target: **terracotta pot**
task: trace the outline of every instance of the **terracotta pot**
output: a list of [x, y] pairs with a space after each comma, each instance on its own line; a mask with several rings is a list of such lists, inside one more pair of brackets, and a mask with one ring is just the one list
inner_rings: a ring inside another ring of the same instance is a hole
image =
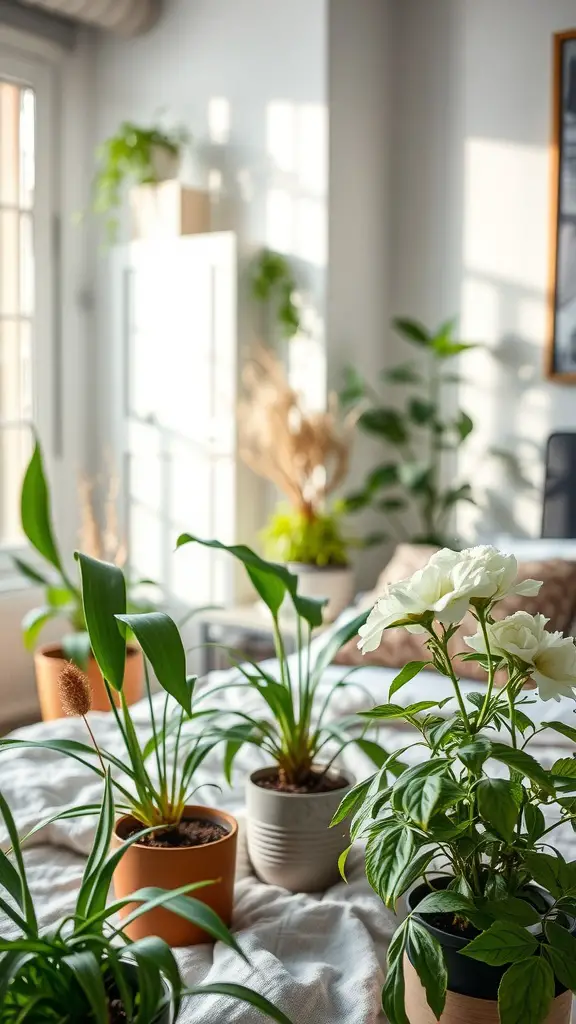
[[[415, 918], [434, 936], [441, 945], [448, 976], [448, 988], [445, 1008], [439, 1024], [499, 1024], [498, 1003], [498, 987], [502, 977], [509, 965], [496, 967], [462, 956], [460, 952], [467, 944], [469, 939], [442, 930], [431, 923], [429, 917], [415, 914]], [[427, 1003], [425, 991], [410, 960], [409, 948], [404, 960], [406, 989], [405, 1008], [411, 1024], [436, 1024], [436, 1018]], [[572, 993], [566, 991], [557, 981], [555, 998], [544, 1024], [569, 1024], [571, 1016]], [[407, 898], [408, 908], [412, 911], [430, 890], [428, 885], [420, 885], [411, 891]], [[539, 888], [533, 887], [542, 913], [546, 912], [553, 902], [550, 895]], [[445, 877], [432, 882], [438, 888], [445, 888], [449, 880]]]
[[[162, 848], [151, 847], [136, 843], [129, 847], [114, 873], [113, 882], [116, 898], [121, 899], [141, 888], [151, 886], [171, 890], [190, 883], [212, 880], [216, 883], [190, 894], [213, 909], [228, 926], [232, 918], [238, 827], [236, 820], [225, 812], [207, 807], [191, 805], [185, 808], [184, 817], [215, 822], [227, 829], [226, 836], [214, 842], [199, 846]], [[189, 946], [214, 941], [207, 933], [178, 915], [163, 908], [158, 908], [143, 915], [125, 929], [131, 941], [155, 934], [172, 946]], [[117, 822], [111, 846], [118, 849], [127, 833], [137, 822], [132, 816], [123, 816]], [[123, 919], [137, 905], [132, 903], [119, 912]]]
[[276, 773], [277, 768], [265, 768], [252, 773], [247, 784], [247, 848], [252, 867], [260, 880], [283, 887], [293, 892], [316, 892], [323, 891], [340, 880], [337, 859], [350, 842], [348, 825], [344, 822], [330, 830], [329, 825], [344, 796], [355, 783], [350, 774], [332, 768], [329, 773], [334, 777], [341, 776], [347, 781], [344, 787], [324, 793], [312, 794], [283, 793], [259, 786], [258, 781]]
[[288, 563], [289, 570], [298, 576], [298, 593], [302, 596], [308, 598], [328, 598], [328, 604], [324, 607], [323, 616], [325, 622], [330, 622], [336, 619], [345, 608], [349, 606], [354, 596], [354, 570], [349, 567], [330, 567], [322, 568], [301, 563]]
[[[49, 721], [64, 717], [59, 695], [58, 682], [59, 675], [67, 663], [60, 645], [52, 644], [38, 649], [34, 656], [38, 697], [43, 721]], [[143, 665], [142, 652], [137, 646], [128, 647], [124, 680], [124, 693], [128, 704], [133, 704], [141, 698], [143, 689]], [[89, 660], [87, 674], [92, 690], [92, 709], [98, 711], [110, 711], [110, 706], [103, 680], [95, 659], [91, 656]], [[119, 696], [115, 694], [115, 703], [119, 704]]]

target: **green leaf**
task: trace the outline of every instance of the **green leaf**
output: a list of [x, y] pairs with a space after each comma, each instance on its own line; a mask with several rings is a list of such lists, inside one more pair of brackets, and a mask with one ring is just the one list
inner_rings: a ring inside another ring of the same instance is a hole
[[52, 619], [56, 617], [57, 613], [52, 607], [41, 607], [31, 610], [24, 615], [22, 622], [22, 630], [25, 649], [29, 651], [34, 650], [43, 627]]
[[429, 662], [421, 661], [411, 661], [405, 665], [403, 669], [396, 676], [392, 682], [389, 692], [389, 699], [408, 682], [420, 673], [422, 669], [429, 665]]
[[362, 802], [367, 794], [370, 787], [377, 775], [372, 775], [371, 777], [355, 785], [344, 797], [341, 802], [330, 823], [330, 827], [337, 825], [350, 815]]
[[108, 1004], [99, 961], [93, 952], [86, 950], [65, 955], [62, 960], [69, 968], [75, 980], [80, 986], [84, 992], [91, 1010], [91, 1015], [97, 1024], [108, 1024], [109, 1018], [107, 1008]]
[[278, 1024], [293, 1024], [288, 1017], [265, 997], [242, 985], [230, 983], [216, 982], [201, 985], [188, 987], [183, 991], [183, 995], [194, 996], [218, 995], [225, 996], [241, 1001], [255, 1008]]
[[21, 574], [25, 576], [29, 581], [37, 585], [44, 586], [51, 586], [50, 579], [45, 575], [22, 559], [14, 555], [11, 555], [11, 559]]
[[124, 903], [140, 902], [140, 905], [128, 914], [122, 921], [122, 929], [126, 929], [128, 925], [150, 910], [162, 906], [189, 921], [208, 933], [215, 939], [222, 942], [247, 961], [246, 957], [233, 935], [220, 918], [210, 907], [196, 899], [185, 894], [185, 890], [194, 889], [194, 884], [173, 890], [166, 890], [156, 887], [145, 887], [134, 892]]
[[354, 743], [372, 762], [378, 768], [382, 768], [389, 758], [389, 754], [379, 743], [365, 738], [355, 738]]
[[526, 828], [531, 842], [533, 843], [542, 836], [546, 828], [546, 822], [543, 813], [540, 808], [531, 804], [527, 804], [524, 808], [524, 816]]
[[553, 722], [544, 723], [544, 728], [550, 728], [576, 743], [576, 728], [563, 724], [565, 723], [553, 721]]
[[408, 340], [421, 346], [429, 346], [431, 342], [431, 336], [429, 331], [419, 322], [408, 318], [394, 318], [392, 322], [393, 328], [400, 334]]
[[23, 531], [34, 548], [52, 565], [61, 573], [63, 572], [61, 559], [55, 538], [52, 523], [49, 493], [44, 470], [42, 453], [39, 441], [36, 441], [32, 456], [25, 473], [21, 495], [21, 518]]
[[227, 546], [216, 540], [203, 540], [186, 532], [177, 539], [177, 549], [189, 543], [197, 543], [209, 548], [228, 552], [242, 563], [255, 589], [275, 618], [288, 592], [297, 613], [313, 628], [321, 626], [323, 621], [322, 609], [325, 602], [302, 598], [297, 595], [298, 578], [283, 565], [264, 560], [248, 547], [244, 545], [235, 545]]
[[461, 442], [465, 441], [467, 437], [471, 434], [474, 429], [474, 423], [470, 416], [462, 410], [460, 410], [454, 425], [460, 441]]
[[419, 460], [413, 461], [405, 461], [400, 465], [399, 470], [400, 483], [407, 489], [414, 494], [418, 495], [430, 492], [431, 470], [430, 462]]
[[116, 614], [116, 619], [126, 625], [132, 631], [150, 664], [161, 687], [174, 698], [187, 714], [191, 715], [192, 688], [188, 685], [186, 669], [186, 655], [177, 625], [171, 617], [164, 612], [158, 611], [139, 614]]
[[408, 431], [402, 415], [395, 409], [383, 407], [377, 407], [366, 411], [359, 417], [358, 424], [365, 432], [379, 437], [383, 437], [392, 443], [401, 446], [405, 444], [408, 439]]
[[344, 368], [344, 376], [345, 382], [339, 393], [340, 402], [345, 406], [355, 405], [364, 397], [366, 388], [364, 380], [362, 376], [354, 366], [349, 365]]
[[[20, 894], [17, 901], [24, 913], [28, 929], [33, 933], [37, 933], [37, 921], [32, 897], [29, 889], [18, 832], [8, 804], [0, 791], [0, 812], [4, 821], [10, 842], [12, 847], [12, 851], [20, 881]], [[12, 874], [11, 882], [15, 882]], [[3, 877], [7, 877], [5, 871]]]
[[368, 712], [359, 712], [357, 716], [372, 719], [391, 719], [408, 718], [411, 716], [438, 706], [438, 701], [422, 701], [410, 705], [404, 708], [398, 705], [389, 704], [378, 706]]
[[446, 359], [458, 355], [478, 346], [469, 343], [457, 342], [438, 338], [433, 342], [434, 351], [439, 358]]
[[555, 988], [553, 970], [544, 958], [535, 956], [512, 965], [505, 973], [500, 983], [498, 995], [499, 1016], [501, 1024], [542, 1024], [548, 1014], [554, 995]]
[[442, 504], [445, 509], [449, 508], [461, 501], [465, 501], [472, 504], [476, 504], [472, 492], [471, 484], [465, 483], [457, 487], [447, 490], [442, 497]]
[[403, 963], [405, 954], [408, 936], [409, 919], [406, 919], [393, 936], [389, 946], [387, 958], [387, 970], [385, 982], [382, 993], [382, 1008], [389, 1024], [410, 1024], [405, 1009], [405, 988]]
[[522, 802], [522, 792], [521, 787], [506, 780], [499, 779], [483, 778], [477, 788], [478, 807], [481, 817], [487, 822], [505, 839], [510, 842], [512, 841], [520, 807]]
[[543, 946], [543, 948], [552, 965], [555, 975], [566, 988], [572, 991], [576, 991], [576, 940], [568, 930], [553, 921], [547, 921], [545, 927], [546, 935], [551, 946]]
[[468, 899], [456, 891], [446, 889], [434, 891], [426, 895], [415, 908], [414, 913], [423, 914], [455, 914], [463, 916], [469, 920], [473, 919], [475, 908], [473, 903]]
[[540, 923], [540, 916], [534, 908], [525, 900], [510, 896], [508, 896], [503, 899], [495, 901], [488, 901], [482, 906], [495, 920], [512, 921], [521, 926], [526, 927], [532, 926]]
[[392, 486], [398, 483], [398, 467], [396, 463], [386, 463], [375, 468], [369, 475], [366, 482], [367, 489], [372, 494], [380, 489]]
[[90, 638], [87, 632], [70, 633], [63, 637], [61, 643], [63, 653], [66, 659], [76, 665], [83, 671], [87, 671], [89, 661], [91, 652]]
[[474, 939], [465, 947], [461, 950], [461, 954], [493, 966], [499, 966], [524, 960], [533, 955], [538, 947], [538, 942], [530, 932], [511, 921], [496, 921], [489, 928]]
[[447, 972], [442, 951], [439, 943], [424, 926], [411, 917], [408, 932], [408, 939], [410, 954], [410, 958], [425, 989], [427, 1001], [437, 1020], [439, 1020], [443, 1012], [446, 1000]]
[[[491, 757], [506, 765], [532, 781], [542, 790], [552, 796], [554, 795], [554, 788], [550, 780], [549, 773], [529, 754], [525, 750], [516, 749], [500, 743], [492, 743]], [[574, 762], [576, 774], [576, 760]]]
[[369, 838], [366, 848], [365, 863], [367, 879], [374, 890], [387, 907], [392, 905], [396, 886], [403, 873], [411, 862], [415, 849], [415, 840], [412, 831], [401, 823], [382, 831], [377, 831]]
[[476, 773], [480, 773], [483, 764], [490, 755], [492, 744], [488, 739], [482, 736], [478, 736], [473, 740], [465, 744], [458, 749], [457, 756], [467, 768]]
[[423, 829], [427, 830], [430, 819], [440, 803], [442, 788], [442, 781], [440, 775], [417, 776], [402, 788], [402, 809], [406, 815]]
[[536, 883], [540, 885], [556, 898], [562, 895], [561, 871], [563, 863], [562, 858], [543, 853], [530, 851], [524, 854], [524, 866]]
[[423, 383], [423, 379], [412, 363], [406, 363], [397, 365], [388, 369], [383, 370], [380, 375], [381, 379], [387, 382], [395, 384], [418, 384]]
[[81, 579], [83, 608], [92, 651], [104, 678], [119, 693], [123, 687], [126, 653], [126, 642], [118, 627], [116, 616], [126, 613], [126, 584], [122, 570], [114, 566], [77, 552], [75, 556], [79, 562]]
[[331, 665], [340, 649], [354, 637], [356, 636], [361, 626], [365, 624], [369, 611], [364, 611], [349, 622], [339, 628], [334, 632], [329, 632], [327, 640], [323, 640], [315, 659], [312, 674], [312, 686], [319, 682], [326, 669]]
[[576, 778], [576, 758], [572, 757], [565, 757], [557, 760], [553, 765], [551, 770], [552, 774], [569, 778]]
[[436, 404], [420, 397], [416, 396], [411, 398], [408, 404], [408, 413], [412, 422], [419, 426], [423, 426], [434, 420], [438, 410]]
[[412, 859], [398, 878], [394, 890], [393, 899], [395, 903], [399, 900], [402, 895], [407, 892], [416, 881], [421, 879], [432, 859], [435, 855], [435, 851], [429, 849]]
[[105, 860], [110, 847], [114, 826], [115, 813], [110, 773], [108, 769], [106, 776], [102, 805], [91, 850], [86, 863], [77, 900], [76, 913], [80, 916], [84, 916], [95, 883], [95, 879]]

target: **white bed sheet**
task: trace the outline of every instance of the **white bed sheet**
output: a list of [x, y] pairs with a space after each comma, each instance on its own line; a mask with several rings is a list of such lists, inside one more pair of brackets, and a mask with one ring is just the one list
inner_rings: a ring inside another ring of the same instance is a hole
[[[361, 850], [354, 850], [349, 861], [349, 884], [340, 883], [321, 895], [291, 895], [282, 889], [263, 885], [250, 873], [243, 842], [244, 778], [261, 763], [259, 751], [250, 745], [239, 754], [232, 790], [223, 781], [218, 750], [212, 752], [200, 769], [199, 783], [219, 783], [223, 788], [200, 791], [199, 800], [228, 809], [237, 815], [242, 826], [233, 928], [252, 965], [248, 967], [220, 943], [178, 951], [178, 959], [188, 982], [233, 981], [252, 986], [274, 1001], [297, 1024], [374, 1024], [385, 1020], [379, 1006], [387, 945], [397, 921], [384, 907], [365, 881]], [[61, 807], [100, 799], [101, 783], [89, 770], [67, 757], [41, 750], [0, 753], [0, 786], [13, 811], [21, 834]], [[70, 912], [94, 829], [94, 818], [54, 823], [33, 839], [26, 855], [29, 879], [43, 926]], [[201, 1021], [256, 1024], [264, 1019], [255, 1010], [219, 997], [190, 1000], [180, 1019], [181, 1024], [197, 1024]], [[85, 739], [83, 723], [75, 718], [31, 726], [13, 734], [30, 739], [63, 738]], [[402, 703], [447, 696], [449, 683], [427, 671], [402, 690]], [[393, 670], [362, 668], [356, 677], [371, 693], [375, 704], [385, 702]], [[120, 754], [120, 741], [112, 715], [93, 713], [90, 721], [100, 744]], [[335, 695], [334, 714], [347, 714], [371, 705], [365, 691], [337, 690]], [[536, 705], [537, 715], [574, 722], [573, 702], [565, 701], [560, 705]], [[359, 779], [370, 773], [370, 764], [360, 751], [346, 750], [342, 763]], [[149, 736], [149, 712], [145, 701], [134, 707], [134, 718], [142, 740]], [[333, 667], [326, 671], [319, 699], [347, 670]], [[380, 740], [392, 750], [402, 744], [398, 729], [384, 728]], [[239, 691], [220, 692], [218, 699], [223, 709], [237, 704]], [[227, 680], [227, 673], [212, 673], [211, 685]], [[259, 700], [243, 691], [242, 707]], [[562, 737], [558, 737], [558, 751], [548, 751], [548, 757], [559, 756]], [[11, 933], [0, 919], [0, 934]]]

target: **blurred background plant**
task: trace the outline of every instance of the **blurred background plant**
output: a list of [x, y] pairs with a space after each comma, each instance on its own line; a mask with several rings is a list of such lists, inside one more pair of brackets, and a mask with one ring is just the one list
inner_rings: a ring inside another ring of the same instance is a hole
[[445, 410], [451, 406], [444, 398], [446, 387], [461, 380], [448, 363], [476, 346], [457, 339], [455, 321], [449, 320], [434, 331], [411, 319], [394, 319], [393, 328], [418, 350], [418, 357], [382, 371], [379, 377], [383, 383], [403, 390], [401, 404], [386, 405], [378, 390], [352, 366], [347, 367], [345, 383], [340, 394], [341, 405], [347, 409], [357, 409], [359, 430], [381, 441], [391, 455], [368, 474], [363, 487], [347, 496], [345, 504], [347, 512], [356, 512], [368, 508], [376, 509], [385, 518], [387, 533], [378, 538], [454, 547], [457, 542], [450, 525], [453, 512], [460, 502], [475, 502], [472, 486], [467, 480], [454, 480], [447, 486], [443, 484], [443, 463], [447, 456], [454, 457], [475, 428], [471, 417], [461, 408], [447, 415]]
[[[40, 442], [36, 440], [35, 447], [24, 477], [21, 494], [21, 527], [31, 547], [42, 560], [41, 564], [13, 556], [16, 567], [31, 583], [44, 588], [44, 604], [27, 612], [22, 622], [24, 644], [29, 651], [34, 649], [45, 626], [54, 619], [66, 620], [70, 630], [60, 641], [65, 658], [85, 669], [90, 655], [90, 643], [83, 610], [81, 592], [68, 573], [53, 529], [50, 494]], [[98, 480], [80, 479], [79, 496], [81, 513], [80, 548], [88, 555], [124, 567], [127, 559], [127, 549], [119, 527], [118, 514], [119, 478], [113, 472]], [[132, 613], [153, 610], [157, 605], [160, 595], [156, 584], [150, 580], [131, 580], [128, 572], [128, 610]]]
[[118, 219], [117, 212], [121, 206], [123, 189], [128, 182], [134, 185], [153, 184], [177, 174], [182, 148], [191, 141], [189, 133], [181, 127], [166, 131], [156, 125], [146, 128], [127, 121], [122, 122], [117, 132], [104, 141], [96, 150], [98, 165], [93, 184], [93, 209], [95, 213], [104, 217], [108, 241], [112, 243], [116, 240], [118, 232]]
[[277, 325], [283, 339], [289, 340], [301, 331], [301, 313], [297, 298], [297, 285], [290, 262], [281, 254], [268, 249], [263, 249], [256, 258], [252, 271], [251, 288], [253, 297], [267, 309], [270, 320], [267, 333], [271, 332], [273, 323]]
[[331, 394], [327, 410], [307, 411], [298, 393], [291, 387], [282, 364], [275, 353], [258, 345], [243, 370], [244, 397], [239, 406], [240, 457], [255, 473], [274, 484], [288, 500], [272, 514], [262, 534], [267, 557], [321, 567], [346, 565], [349, 542], [345, 537], [342, 526], [343, 505], [330, 500], [348, 474], [351, 443], [356, 417], [354, 410], [342, 418], [337, 397]]

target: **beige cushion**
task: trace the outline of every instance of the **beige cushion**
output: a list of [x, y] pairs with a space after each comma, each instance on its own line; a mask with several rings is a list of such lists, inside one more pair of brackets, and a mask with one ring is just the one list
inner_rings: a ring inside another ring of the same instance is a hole
[[[494, 618], [501, 619], [521, 609], [525, 609], [533, 614], [541, 613], [550, 619], [547, 629], [570, 633], [576, 612], [576, 562], [559, 559], [519, 563], [518, 579], [542, 579], [543, 585], [538, 596], [533, 598], [512, 596], [507, 598], [494, 607]], [[401, 628], [386, 631], [377, 650], [363, 656], [357, 647], [357, 638], [352, 638], [336, 656], [336, 663], [350, 665], [376, 665], [385, 667], [400, 668], [410, 661], [431, 659], [425, 644], [426, 637]], [[362, 603], [367, 607], [371, 607], [389, 584], [406, 578], [425, 566], [436, 548], [422, 545], [399, 544], [392, 558], [381, 574], [375, 589]], [[471, 653], [463, 638], [477, 631], [477, 623], [469, 612], [449, 644], [458, 673], [465, 678], [481, 681], [486, 681], [486, 673], [476, 662], [460, 662], [458, 654]], [[499, 681], [503, 682], [506, 676], [501, 676]]]

